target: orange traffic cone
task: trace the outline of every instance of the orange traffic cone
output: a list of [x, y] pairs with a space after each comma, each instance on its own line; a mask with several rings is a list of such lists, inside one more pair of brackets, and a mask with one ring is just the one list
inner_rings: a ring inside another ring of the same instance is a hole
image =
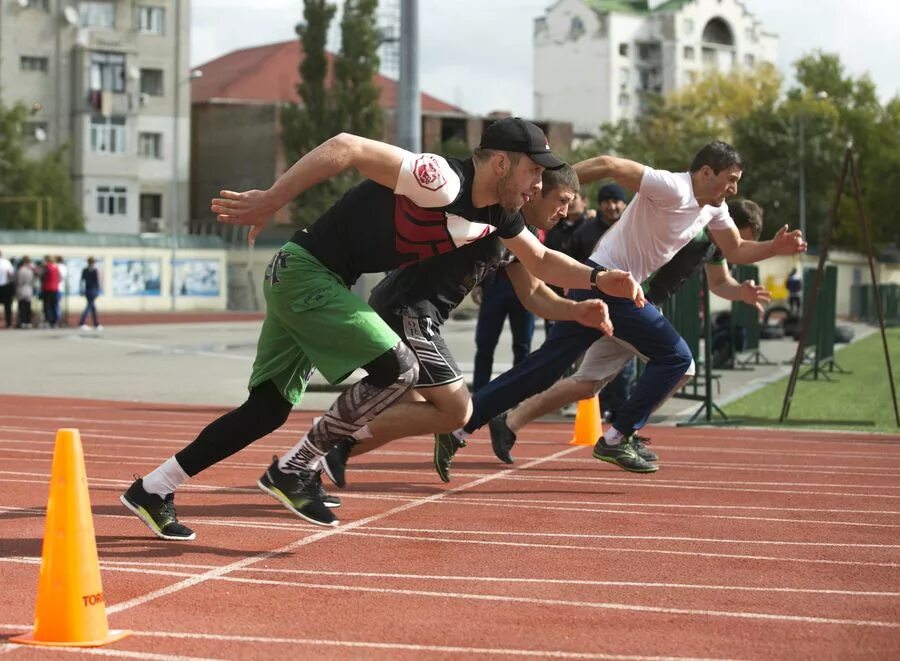
[[598, 397], [595, 396], [587, 399], [581, 400], [577, 403], [577, 408], [573, 438], [569, 443], [575, 445], [594, 446], [597, 440], [603, 433], [600, 406]]
[[78, 429], [60, 429], [57, 433], [52, 467], [36, 607], [34, 632], [8, 639], [12, 642], [32, 645], [89, 647], [104, 645], [128, 636], [132, 631], [109, 631], [108, 626], [90, 505], [83, 453]]

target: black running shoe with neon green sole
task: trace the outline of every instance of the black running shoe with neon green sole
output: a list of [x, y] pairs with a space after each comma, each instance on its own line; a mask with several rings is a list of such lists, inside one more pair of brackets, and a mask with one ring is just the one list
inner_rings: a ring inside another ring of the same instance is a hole
[[333, 527], [338, 525], [338, 520], [324, 501], [320, 474], [316, 471], [307, 471], [303, 473], [283, 473], [278, 466], [278, 457], [274, 456], [273, 462], [257, 482], [259, 488], [270, 495], [299, 517], [311, 523], [322, 526]]
[[174, 494], [170, 493], [164, 498], [146, 491], [143, 486], [142, 478], [137, 478], [124, 494], [120, 495], [120, 501], [144, 523], [155, 535], [162, 539], [176, 541], [190, 541], [196, 538], [194, 531], [180, 523], [177, 518], [174, 503]]
[[449, 483], [450, 479], [450, 470], [453, 457], [459, 448], [466, 447], [466, 442], [457, 438], [453, 433], [440, 433], [434, 435], [435, 440], [434, 453], [434, 467], [440, 479], [445, 483]]
[[616, 445], [608, 445], [602, 435], [594, 447], [593, 454], [594, 458], [616, 465], [629, 472], [644, 473], [656, 472], [659, 467], [641, 458], [637, 453], [629, 440], [623, 439], [621, 443]]
[[505, 413], [490, 419], [488, 424], [489, 428], [492, 446], [495, 456], [503, 462], [507, 464], [513, 464], [514, 460], [511, 455], [510, 451], [517, 440], [516, 435], [507, 425], [507, 416]]
[[654, 462], [658, 461], [658, 456], [646, 446], [651, 443], [651, 439], [634, 432], [631, 437], [631, 444], [638, 456], [648, 462]]

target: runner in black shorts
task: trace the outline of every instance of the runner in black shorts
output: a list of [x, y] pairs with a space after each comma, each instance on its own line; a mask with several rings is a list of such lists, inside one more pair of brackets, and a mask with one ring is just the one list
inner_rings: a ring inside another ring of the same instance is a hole
[[[281, 426], [302, 396], [312, 370], [317, 368], [330, 383], [339, 383], [359, 367], [368, 375], [345, 391], [292, 449], [272, 462], [257, 484], [303, 519], [324, 526], [337, 525], [320, 484], [320, 460], [335, 442], [354, 433], [401, 398], [418, 381], [418, 360], [382, 319], [348, 290], [362, 273], [386, 271], [452, 251], [494, 233], [533, 273], [563, 287], [599, 286], [610, 293], [644, 302], [641, 291], [630, 275], [622, 273], [599, 274], [561, 254], [546, 249], [526, 229], [518, 209], [540, 191], [543, 169], [561, 167], [538, 126], [510, 117], [488, 126], [471, 160], [446, 159], [432, 154], [414, 154], [387, 144], [347, 134], [336, 135], [301, 158], [267, 191], [225, 192], [210, 205], [220, 222], [249, 225], [251, 243], [275, 212], [310, 187], [353, 167], [367, 179], [349, 190], [306, 231], [299, 232], [275, 254], [267, 270], [264, 290], [267, 306], [245, 404], [209, 424], [193, 442], [129, 488], [120, 500], [162, 539], [194, 539], [194, 533], [176, 520], [173, 492], [180, 484]], [[414, 407], [406, 414], [414, 418], [421, 413]]]
[[[408, 393], [405, 399], [417, 400], [428, 416], [414, 422], [406, 418], [402, 407], [391, 407], [351, 436], [338, 442], [326, 457], [324, 469], [335, 484], [344, 486], [344, 467], [351, 453], [355, 455], [372, 450], [390, 440], [411, 435], [455, 429], [471, 415], [471, 398], [459, 368], [440, 332], [450, 314], [485, 276], [500, 268], [505, 268], [520, 298], [527, 308], [544, 318], [573, 320], [612, 332], [606, 321], [606, 306], [577, 304], [557, 295], [548, 287], [529, 274], [493, 234], [451, 253], [393, 271], [374, 288], [368, 302], [417, 356], [419, 363], [419, 377], [415, 392]], [[522, 208], [526, 223], [536, 229], [550, 229], [566, 214], [568, 205], [578, 192], [578, 178], [571, 166], [566, 165], [559, 169], [542, 173], [542, 193]]]

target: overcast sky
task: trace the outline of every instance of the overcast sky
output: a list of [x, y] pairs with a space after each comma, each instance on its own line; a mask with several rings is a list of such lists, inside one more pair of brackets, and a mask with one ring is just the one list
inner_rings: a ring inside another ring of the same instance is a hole
[[[532, 23], [554, 0], [420, 0], [420, 84], [424, 91], [479, 115], [495, 110], [506, 110], [529, 117], [532, 111]], [[792, 62], [815, 49], [838, 54], [848, 73], [855, 75], [870, 74], [883, 101], [900, 94], [900, 3], [895, 0], [743, 0], [746, 7], [768, 30], [779, 34], [779, 69], [786, 75], [793, 71]], [[237, 49], [295, 38], [294, 26], [302, 17], [303, 0], [192, 0], [191, 64], [195, 66]], [[336, 20], [330, 47], [339, 48]]]

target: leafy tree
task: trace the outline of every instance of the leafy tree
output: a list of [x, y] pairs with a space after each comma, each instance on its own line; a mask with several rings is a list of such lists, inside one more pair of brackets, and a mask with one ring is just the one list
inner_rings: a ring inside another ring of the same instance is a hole
[[[84, 230], [84, 218], [74, 198], [64, 147], [37, 160], [28, 158], [25, 148], [28, 110], [23, 104], [19, 103], [10, 108], [0, 104], [0, 198], [49, 198], [50, 217], [44, 219], [44, 228], [51, 227], [55, 230]], [[0, 200], [0, 228], [13, 229], [38, 229], [35, 205], [30, 203], [4, 203]]]
[[[326, 83], [328, 75], [328, 56], [325, 50], [328, 30], [337, 8], [325, 0], [304, 0], [304, 21], [298, 28], [302, 57], [299, 69], [301, 79], [296, 91], [302, 100], [302, 104], [285, 104], [281, 110], [282, 142], [287, 162], [291, 164], [336, 133], [336, 124], [333, 120], [333, 107]], [[305, 192], [296, 199], [291, 212], [292, 220], [299, 226], [308, 226], [329, 206], [336, 193], [333, 182], [322, 182]]]
[[[304, 0], [304, 22], [299, 31], [303, 59], [300, 66], [301, 83], [296, 87], [303, 105], [288, 104], [281, 111], [282, 139], [288, 162], [292, 163], [333, 135], [344, 131], [367, 137], [380, 137], [382, 114], [378, 101], [382, 90], [374, 83], [379, 66], [377, 51], [379, 40], [375, 18], [378, 0], [345, 0], [341, 24], [342, 46], [333, 63], [333, 78], [329, 87], [329, 57], [325, 49], [328, 30], [336, 10], [335, 6], [325, 0]], [[359, 180], [355, 172], [348, 172], [327, 182], [322, 183], [305, 192], [297, 199], [292, 211], [292, 221], [301, 226], [307, 226], [326, 210], [341, 192]]]

